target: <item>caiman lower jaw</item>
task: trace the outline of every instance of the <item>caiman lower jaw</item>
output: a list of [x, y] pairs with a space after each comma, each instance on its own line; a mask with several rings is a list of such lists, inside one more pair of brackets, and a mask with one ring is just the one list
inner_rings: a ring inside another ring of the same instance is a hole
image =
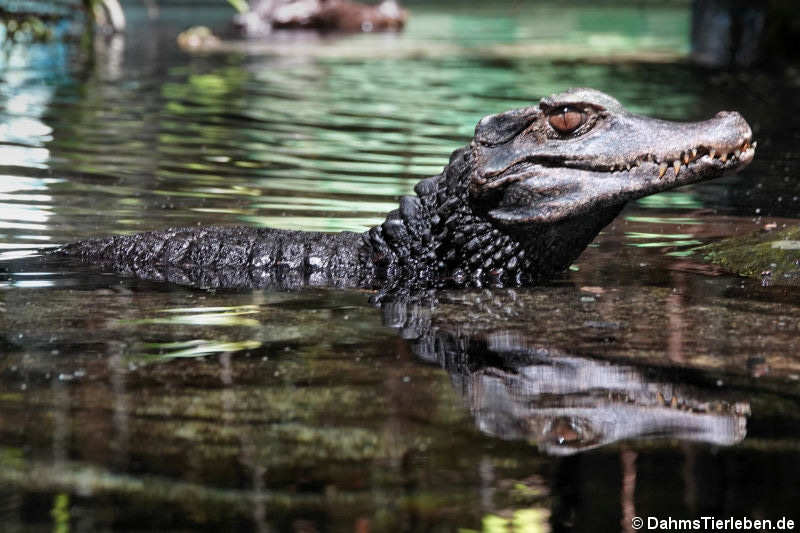
[[674, 162], [671, 167], [663, 161], [640, 161], [638, 165], [614, 171], [596, 165], [591, 168], [563, 161], [560, 166], [544, 166], [529, 162], [524, 169], [518, 167], [483, 187], [488, 190], [502, 184], [506, 186], [499, 206], [489, 211], [489, 217], [496, 223], [503, 225], [551, 224], [616, 206], [620, 207], [629, 201], [682, 186], [718, 178], [726, 173], [740, 170], [753, 160], [756, 145], [747, 140], [731, 151], [716, 152], [711, 150], [703, 154], [704, 147], [698, 148], [696, 154], [690, 151], [688, 159], [681, 165]]

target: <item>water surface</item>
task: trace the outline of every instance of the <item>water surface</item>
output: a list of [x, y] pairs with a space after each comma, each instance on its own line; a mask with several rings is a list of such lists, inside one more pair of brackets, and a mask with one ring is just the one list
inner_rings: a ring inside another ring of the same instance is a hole
[[0, 514], [8, 530], [458, 530], [496, 530], [512, 521], [520, 531], [628, 529], [632, 516], [791, 518], [797, 498], [800, 298], [796, 288], [763, 286], [704, 265], [692, 249], [701, 244], [762, 228], [799, 223], [797, 71], [740, 74], [700, 71], [677, 59], [687, 52], [688, 8], [598, 10], [548, 7], [448, 8], [417, 6], [406, 34], [325, 38], [289, 37], [214, 54], [188, 54], [177, 49], [175, 35], [191, 23], [224, 20], [225, 11], [164, 10], [158, 22], [132, 10], [129, 37], [99, 45], [93, 59], [63, 43], [15, 50], [0, 62], [0, 257], [7, 260], [80, 238], [192, 224], [242, 224], [323, 231], [364, 230], [382, 219], [419, 179], [438, 173], [452, 151], [467, 142], [480, 116], [531, 103], [569, 86], [591, 86], [612, 94], [633, 111], [681, 121], [707, 118], [722, 109], [738, 109], [751, 122], [760, 145], [754, 164], [737, 176], [649, 197], [628, 206], [562, 278], [540, 288], [427, 294], [374, 306], [365, 291], [203, 291], [80, 270], [17, 272], [0, 276]]

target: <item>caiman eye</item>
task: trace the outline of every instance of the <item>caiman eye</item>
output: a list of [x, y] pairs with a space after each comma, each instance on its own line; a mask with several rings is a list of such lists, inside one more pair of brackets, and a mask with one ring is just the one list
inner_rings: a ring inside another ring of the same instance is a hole
[[567, 134], [574, 131], [585, 123], [587, 119], [586, 113], [574, 107], [565, 106], [559, 109], [553, 110], [548, 117], [549, 124], [558, 132], [563, 134]]

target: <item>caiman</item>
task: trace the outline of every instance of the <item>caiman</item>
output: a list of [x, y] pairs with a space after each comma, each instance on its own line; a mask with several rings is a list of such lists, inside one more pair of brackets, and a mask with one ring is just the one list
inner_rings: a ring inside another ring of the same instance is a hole
[[597, 90], [578, 88], [542, 99], [539, 104], [484, 117], [477, 125], [470, 145], [454, 151], [441, 174], [420, 181], [415, 187], [416, 195], [404, 196], [383, 223], [363, 233], [344, 232], [336, 234], [247, 227], [198, 227], [166, 230], [77, 242], [58, 249], [53, 254], [73, 257], [112, 272], [209, 288], [293, 287], [302, 285], [352, 287], [388, 290], [399, 287], [434, 288], [453, 286], [515, 286], [532, 284], [565, 270], [630, 200], [737, 171], [752, 161], [755, 150], [751, 129], [740, 113], [724, 111], [705, 121], [686, 123], [655, 119], [627, 112], [617, 100]]

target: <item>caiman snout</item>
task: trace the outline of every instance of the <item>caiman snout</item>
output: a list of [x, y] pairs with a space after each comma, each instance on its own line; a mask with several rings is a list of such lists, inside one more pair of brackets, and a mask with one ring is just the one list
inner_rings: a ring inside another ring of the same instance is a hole
[[724, 164], [729, 163], [726, 169], [735, 171], [739, 171], [752, 161], [755, 151], [756, 144], [752, 139], [752, 131], [750, 126], [741, 114], [735, 111], [720, 111], [709, 121], [710, 125], [709, 131], [705, 133], [711, 140], [697, 148], [712, 159], [718, 159]]
[[749, 125], [742, 115], [735, 111], [719, 111], [714, 117], [714, 119], [721, 121], [721, 127], [729, 131], [738, 132], [738, 138], [734, 144], [740, 146], [745, 142], [752, 140], [752, 131]]

